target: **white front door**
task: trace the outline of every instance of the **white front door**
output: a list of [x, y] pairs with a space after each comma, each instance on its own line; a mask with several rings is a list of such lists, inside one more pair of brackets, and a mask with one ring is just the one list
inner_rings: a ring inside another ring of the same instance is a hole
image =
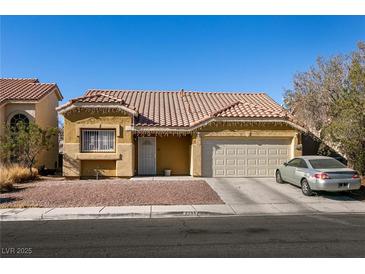
[[156, 175], [156, 138], [154, 137], [138, 137], [138, 175]]

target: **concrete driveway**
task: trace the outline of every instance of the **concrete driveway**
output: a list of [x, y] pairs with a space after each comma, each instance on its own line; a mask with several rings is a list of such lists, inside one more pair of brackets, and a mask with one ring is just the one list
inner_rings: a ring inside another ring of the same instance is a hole
[[204, 178], [208, 183], [217, 193], [225, 203], [231, 205], [235, 211], [246, 210], [251, 207], [255, 208], [259, 207], [264, 208], [276, 209], [280, 211], [301, 212], [313, 212], [313, 210], [324, 212], [340, 212], [349, 211], [347, 212], [365, 211], [365, 203], [356, 200], [345, 193], [321, 193], [315, 196], [309, 197], [303, 195], [300, 188], [289, 184], [279, 184], [275, 182], [275, 178]]

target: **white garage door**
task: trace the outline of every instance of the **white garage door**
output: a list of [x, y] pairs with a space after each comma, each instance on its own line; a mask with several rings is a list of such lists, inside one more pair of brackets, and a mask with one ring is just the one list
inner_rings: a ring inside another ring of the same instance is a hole
[[210, 177], [239, 177], [262, 176], [269, 177], [274, 176], [275, 170], [281, 164], [289, 159], [291, 154], [290, 147], [291, 139], [252, 139], [240, 140], [226, 139], [224, 140], [207, 140], [203, 141], [203, 176]]

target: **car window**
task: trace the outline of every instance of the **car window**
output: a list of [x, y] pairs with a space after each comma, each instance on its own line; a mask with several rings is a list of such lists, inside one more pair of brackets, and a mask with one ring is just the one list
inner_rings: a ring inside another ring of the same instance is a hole
[[309, 161], [311, 165], [314, 169], [329, 169], [338, 168], [342, 168], [347, 167], [335, 159], [311, 159], [313, 160], [309, 160]]
[[300, 163], [300, 159], [299, 158], [296, 158], [292, 159], [292, 160], [288, 162], [288, 166], [297, 167], [298, 167]]
[[300, 162], [298, 167], [303, 168], [308, 168], [307, 163], [304, 161], [306, 160], [300, 159]]

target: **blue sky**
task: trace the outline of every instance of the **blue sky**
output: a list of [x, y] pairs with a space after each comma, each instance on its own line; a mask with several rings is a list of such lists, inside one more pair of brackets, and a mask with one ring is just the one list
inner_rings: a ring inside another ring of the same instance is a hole
[[1, 77], [35, 77], [44, 82], [57, 82], [66, 100], [82, 95], [88, 88], [113, 89], [143, 89], [176, 90], [229, 91], [249, 91], [266, 92], [281, 104], [283, 89], [290, 88], [294, 73], [306, 70], [313, 64], [318, 56], [328, 57], [335, 54], [344, 53], [354, 50], [358, 41], [365, 40], [365, 17], [326, 16], [5, 16], [1, 16]]

